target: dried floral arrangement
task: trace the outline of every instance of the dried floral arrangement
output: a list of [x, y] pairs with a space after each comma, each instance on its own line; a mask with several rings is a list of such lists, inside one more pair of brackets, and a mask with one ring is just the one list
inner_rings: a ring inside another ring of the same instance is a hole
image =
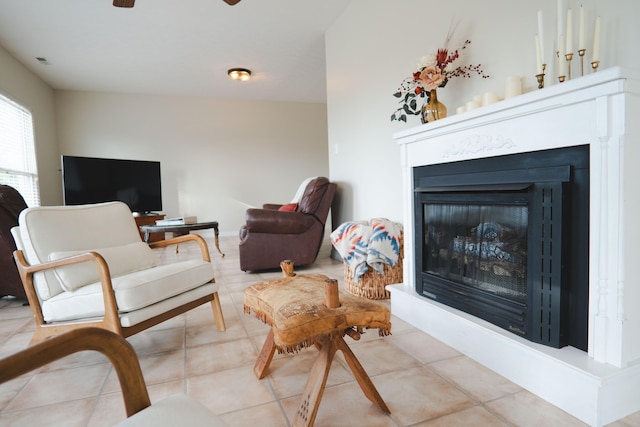
[[474, 75], [479, 75], [483, 78], [491, 77], [483, 72], [481, 64], [475, 65], [456, 65], [456, 61], [460, 59], [461, 51], [465, 50], [472, 41], [466, 40], [460, 48], [451, 51], [446, 48], [437, 49], [436, 54], [425, 56], [419, 59], [417, 65], [417, 70], [413, 72], [411, 76], [404, 79], [399, 88], [392, 96], [399, 99], [400, 106], [391, 116], [391, 121], [407, 121], [407, 115], [420, 115], [423, 106], [429, 99], [431, 90], [445, 87], [450, 79], [456, 77], [470, 78]]

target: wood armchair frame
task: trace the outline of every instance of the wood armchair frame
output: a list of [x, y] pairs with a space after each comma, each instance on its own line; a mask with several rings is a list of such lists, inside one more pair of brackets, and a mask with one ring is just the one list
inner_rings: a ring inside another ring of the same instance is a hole
[[151, 405], [143, 374], [134, 348], [121, 336], [101, 328], [88, 327], [69, 331], [40, 343], [34, 345], [0, 360], [0, 383], [8, 381], [52, 362], [80, 351], [91, 350], [100, 352], [108, 358], [116, 371], [122, 392], [127, 418]]
[[[117, 304], [108, 265], [105, 260], [99, 253], [90, 251], [85, 253], [64, 258], [59, 260], [30, 265], [27, 261], [22, 250], [15, 250], [14, 257], [36, 325], [35, 332], [30, 344], [39, 342], [50, 337], [72, 330], [82, 328], [95, 327], [109, 330], [125, 338], [206, 303], [211, 301], [217, 330], [222, 332], [226, 329], [218, 292], [197, 299], [129, 327], [123, 327], [120, 322]], [[33, 276], [35, 273], [81, 262], [94, 262], [99, 273], [104, 301], [104, 317], [98, 320], [76, 321], [49, 323], [45, 322], [40, 302], [35, 288]], [[202, 237], [196, 234], [189, 234], [148, 244], [152, 248], [158, 248], [188, 242], [195, 242], [200, 246], [203, 261], [211, 262], [207, 243]], [[215, 283], [215, 279], [211, 279], [211, 283]]]

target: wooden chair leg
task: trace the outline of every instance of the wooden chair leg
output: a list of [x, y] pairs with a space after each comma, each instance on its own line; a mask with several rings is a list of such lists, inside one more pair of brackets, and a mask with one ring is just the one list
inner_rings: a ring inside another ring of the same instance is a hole
[[226, 331], [226, 326], [221, 306], [220, 302], [220, 298], [218, 292], [214, 292], [214, 298], [211, 302], [213, 310], [214, 316], [214, 320], [216, 325], [216, 329], [220, 332]]
[[254, 366], [254, 372], [257, 378], [260, 379], [264, 378], [272, 360], [275, 353], [276, 348], [274, 342], [274, 335], [272, 329], [267, 336]]
[[297, 411], [291, 427], [299, 427], [303, 426], [308, 427], [313, 426], [327, 381], [332, 361], [337, 350], [336, 340], [330, 339], [325, 339], [322, 344], [322, 347], [315, 362], [312, 367]]
[[337, 348], [343, 352], [346, 361], [353, 374], [364, 393], [367, 398], [384, 412], [388, 414], [391, 412], [383, 400], [366, 372], [358, 360], [342, 337], [338, 337], [336, 341]]

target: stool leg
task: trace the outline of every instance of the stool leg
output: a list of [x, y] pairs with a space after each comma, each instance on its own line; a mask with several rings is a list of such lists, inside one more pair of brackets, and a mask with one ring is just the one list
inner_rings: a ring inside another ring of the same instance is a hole
[[274, 355], [276, 348], [275, 349], [273, 329], [270, 329], [269, 333], [265, 340], [265, 341], [254, 366], [254, 372], [257, 378], [260, 379], [264, 378]]
[[332, 339], [325, 339], [322, 343], [322, 347], [315, 362], [312, 367], [297, 411], [291, 427], [300, 427], [302, 426], [309, 427], [313, 426], [321, 400], [327, 380], [333, 358], [337, 350], [336, 341]]
[[337, 348], [343, 352], [346, 361], [349, 366], [362, 390], [367, 398], [384, 412], [388, 414], [391, 412], [383, 400], [366, 372], [358, 360], [342, 337], [336, 338]]

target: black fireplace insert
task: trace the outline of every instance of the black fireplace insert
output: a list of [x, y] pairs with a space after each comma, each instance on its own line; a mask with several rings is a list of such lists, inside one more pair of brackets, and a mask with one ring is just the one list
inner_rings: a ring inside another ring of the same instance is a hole
[[416, 290], [421, 295], [481, 318], [532, 341], [559, 348], [568, 344], [586, 351], [587, 343], [588, 288], [589, 164], [588, 146], [574, 147], [418, 167], [414, 168], [416, 265]]

